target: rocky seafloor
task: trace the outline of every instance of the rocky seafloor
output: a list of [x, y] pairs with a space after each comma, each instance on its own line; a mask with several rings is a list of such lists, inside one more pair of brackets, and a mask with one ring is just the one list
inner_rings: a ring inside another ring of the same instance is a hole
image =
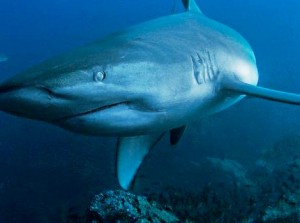
[[205, 162], [196, 165], [208, 167], [220, 179], [216, 182], [210, 182], [198, 191], [189, 191], [186, 189], [179, 189], [175, 187], [166, 187], [163, 191], [150, 193], [145, 196], [139, 196], [132, 193], [118, 190], [104, 192], [95, 196], [85, 216], [76, 216], [76, 213], [69, 217], [68, 222], [91, 222], [95, 223], [106, 222], [162, 222], [166, 223], [173, 222], [212, 222], [216, 223], [231, 222], [244, 222], [250, 223], [263, 222], [272, 223], [287, 222], [292, 223], [300, 222], [300, 136], [290, 136], [276, 143], [271, 149], [265, 150], [257, 161], [254, 168], [250, 171], [234, 160], [214, 158], [207, 158]]

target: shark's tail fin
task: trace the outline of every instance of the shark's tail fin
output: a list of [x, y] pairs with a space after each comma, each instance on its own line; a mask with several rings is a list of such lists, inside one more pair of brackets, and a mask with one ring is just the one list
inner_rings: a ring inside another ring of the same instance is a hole
[[289, 104], [300, 105], [300, 94], [297, 94], [280, 91], [275, 90], [261, 87], [244, 83], [240, 82], [228, 82], [224, 84], [224, 89], [227, 90], [246, 95], [265, 99]]

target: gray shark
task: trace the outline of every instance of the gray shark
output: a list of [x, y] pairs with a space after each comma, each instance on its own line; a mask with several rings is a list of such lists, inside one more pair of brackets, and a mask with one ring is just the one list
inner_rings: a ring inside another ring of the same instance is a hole
[[3, 62], [7, 61], [8, 59], [8, 57], [4, 54], [0, 53], [0, 63]]
[[162, 137], [166, 132], [170, 132], [170, 144], [175, 145], [183, 134], [186, 125], [194, 121], [226, 109], [248, 95], [291, 104], [300, 104], [300, 95], [277, 91], [256, 86], [258, 82], [258, 73], [255, 56], [249, 44], [240, 34], [228, 27], [205, 16], [201, 11], [194, 0], [183, 0], [186, 11], [182, 13], [159, 18], [131, 27], [100, 40], [43, 62], [9, 79], [0, 86], [0, 109], [11, 114], [47, 122], [77, 133], [99, 136], [101, 135], [118, 137], [117, 150], [117, 174], [120, 185], [125, 189], [130, 189], [140, 165], [150, 150]]

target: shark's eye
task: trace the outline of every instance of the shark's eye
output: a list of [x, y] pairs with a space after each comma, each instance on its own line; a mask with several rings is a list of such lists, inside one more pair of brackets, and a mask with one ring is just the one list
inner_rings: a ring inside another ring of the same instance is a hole
[[94, 73], [94, 78], [93, 76], [94, 80], [94, 81], [98, 82], [102, 82], [106, 77], [106, 72], [102, 71], [98, 71]]

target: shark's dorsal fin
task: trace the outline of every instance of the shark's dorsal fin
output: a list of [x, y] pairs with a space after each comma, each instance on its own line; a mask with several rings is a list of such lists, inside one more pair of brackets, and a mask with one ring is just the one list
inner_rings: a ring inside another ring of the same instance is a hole
[[183, 135], [186, 128], [186, 126], [180, 126], [182, 127], [175, 128], [170, 130], [170, 144], [172, 145], [176, 145], [180, 140], [182, 136]]
[[289, 104], [300, 105], [300, 94], [288, 93], [289, 92], [279, 91], [275, 90], [252, 85], [237, 81], [233, 81], [235, 82], [225, 82], [223, 87], [225, 90], [229, 90], [237, 93], [246, 95], [265, 99]]
[[202, 12], [195, 1], [196, 0], [182, 0], [182, 2], [186, 10], [189, 11], [200, 13], [202, 13]]
[[122, 188], [127, 190], [131, 188], [133, 182], [137, 172], [139, 169], [142, 162], [150, 150], [161, 138], [164, 135], [160, 133], [161, 134], [146, 135], [127, 137], [120, 137], [118, 141], [117, 148], [118, 149], [117, 154], [117, 175], [119, 183]]

